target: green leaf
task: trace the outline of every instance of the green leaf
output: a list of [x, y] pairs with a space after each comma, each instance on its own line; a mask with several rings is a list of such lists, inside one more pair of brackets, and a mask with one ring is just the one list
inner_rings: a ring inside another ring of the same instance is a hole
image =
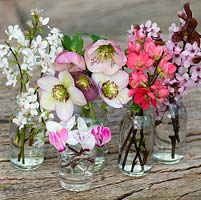
[[102, 102], [101, 107], [102, 110], [106, 110], [107, 104], [104, 102]]
[[69, 50], [70, 52], [71, 48], [71, 44], [72, 44], [70, 36], [66, 35], [64, 35], [61, 41], [62, 43], [62, 45], [65, 50]]
[[72, 41], [71, 50], [76, 52], [80, 54], [83, 54], [83, 50], [84, 42], [82, 38], [79, 33], [74, 33], [72, 37]]
[[99, 35], [93, 34], [91, 34], [91, 38], [93, 42], [94, 43], [101, 39], [107, 40], [108, 39]]
[[141, 109], [141, 107], [137, 104], [133, 104], [135, 105], [132, 105], [131, 111], [134, 113], [139, 113]]

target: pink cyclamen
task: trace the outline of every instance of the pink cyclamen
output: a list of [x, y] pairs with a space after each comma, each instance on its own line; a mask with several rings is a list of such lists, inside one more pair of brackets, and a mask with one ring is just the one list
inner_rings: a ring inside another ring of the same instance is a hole
[[98, 126], [94, 128], [91, 130], [91, 134], [93, 134], [96, 140], [96, 144], [98, 147], [102, 147], [103, 146], [111, 140], [111, 132], [109, 128], [108, 127], [104, 127], [104, 125], [98, 125]]

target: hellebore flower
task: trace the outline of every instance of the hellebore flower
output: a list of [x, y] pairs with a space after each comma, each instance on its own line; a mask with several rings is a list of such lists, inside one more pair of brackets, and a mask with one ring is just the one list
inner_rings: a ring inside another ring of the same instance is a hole
[[70, 72], [77, 71], [82, 71], [86, 69], [85, 62], [84, 63], [84, 58], [82, 56], [75, 52], [70, 52], [65, 50], [60, 53], [59, 53], [55, 59], [54, 63], [55, 71], [59, 71], [57, 72], [63, 71], [65, 70]]
[[93, 80], [84, 73], [82, 72], [72, 72], [71, 74], [73, 77], [75, 82], [75, 86], [79, 89], [81, 90], [85, 97], [87, 101], [92, 101], [96, 99], [98, 95], [98, 89]]
[[126, 57], [124, 53], [120, 48], [114, 41], [104, 40], [98, 40], [98, 41], [86, 48], [84, 57], [85, 57], [86, 64], [89, 71], [97, 73], [101, 72], [108, 75], [111, 75], [117, 72], [123, 66], [126, 64]]
[[120, 70], [114, 74], [110, 76], [108, 76], [102, 73], [94, 73], [92, 74], [92, 78], [98, 86], [99, 88], [99, 93], [100, 95], [106, 103], [112, 107], [117, 108], [122, 108], [124, 103], [125, 104], [129, 102], [128, 101], [131, 99], [128, 95], [129, 90], [127, 87], [129, 80], [129, 76], [127, 72]]
[[41, 78], [37, 81], [37, 83], [40, 88], [40, 103], [41, 107], [49, 111], [51, 111], [56, 110], [57, 116], [63, 121], [68, 121], [71, 117], [73, 114], [74, 108], [74, 104], [79, 106], [83, 106], [87, 103], [85, 98], [83, 94], [80, 90], [75, 87], [74, 81], [72, 77], [69, 72], [65, 71], [58, 73], [58, 78], [50, 76], [46, 76]]
[[93, 128], [92, 128], [91, 132], [92, 136], [93, 134], [96, 140], [96, 144], [98, 147], [102, 147], [103, 146], [111, 140], [111, 132], [109, 128], [108, 127], [104, 127], [102, 124], [102, 126], [98, 125], [97, 127]]
[[60, 152], [62, 152], [66, 150], [66, 143], [68, 143], [68, 140], [72, 141], [71, 136], [70, 134], [69, 136], [69, 129], [70, 131], [73, 127], [75, 123], [75, 117], [72, 117], [67, 123], [63, 124], [52, 121], [48, 121], [46, 124], [46, 127], [49, 134], [49, 140], [51, 144], [55, 146], [56, 149]]
[[95, 137], [91, 134], [83, 118], [79, 117], [78, 116], [77, 123], [77, 128], [79, 129], [71, 131], [69, 134], [69, 135], [71, 134], [75, 141], [77, 141], [81, 146], [83, 150], [88, 151], [92, 150], [94, 147], [96, 143]]

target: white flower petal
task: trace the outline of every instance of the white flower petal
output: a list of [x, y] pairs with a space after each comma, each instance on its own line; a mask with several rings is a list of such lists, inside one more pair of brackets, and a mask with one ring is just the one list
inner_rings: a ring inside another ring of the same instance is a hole
[[68, 139], [67, 142], [69, 145], [77, 145], [78, 143], [78, 138], [77, 140], [78, 136], [78, 130], [73, 130], [75, 131], [70, 131], [68, 135]]
[[78, 117], [77, 121], [78, 123], [77, 128], [78, 126], [78, 131], [81, 132], [88, 132], [88, 128], [86, 124], [86, 123], [83, 118], [79, 117]]
[[92, 78], [97, 85], [103, 85], [101, 84], [109, 80], [110, 78], [106, 75], [102, 73], [92, 73]]
[[57, 85], [60, 84], [59, 78], [58, 80], [56, 77], [48, 76], [46, 76], [41, 78], [37, 81], [37, 85], [42, 89], [46, 91], [47, 91], [51, 92], [53, 87], [55, 86], [53, 85]]
[[121, 100], [119, 101], [123, 104], [127, 104], [132, 98], [131, 96], [130, 98], [128, 94], [129, 90], [128, 88], [124, 88], [123, 90], [119, 91], [119, 93], [116, 98], [119, 100]]
[[68, 121], [72, 116], [73, 115], [74, 107], [73, 103], [70, 99], [66, 102], [57, 102], [56, 105], [56, 113], [60, 120], [64, 121]]
[[46, 123], [46, 127], [49, 133], [50, 132], [54, 132], [58, 131], [62, 129], [62, 126], [58, 123], [53, 121], [49, 121]]
[[67, 122], [61, 122], [61, 125], [69, 131], [74, 127], [75, 123], [75, 116], [71, 117]]
[[123, 106], [121, 102], [116, 98], [115, 99], [111, 99], [105, 98], [105, 97], [101, 95], [101, 96], [105, 102], [105, 103], [114, 108], [122, 108]]
[[40, 103], [41, 107], [45, 109], [50, 111], [55, 110], [56, 101], [53, 97], [51, 93], [45, 91], [41, 91], [40, 96]]
[[75, 87], [73, 86], [72, 86], [68, 88], [68, 92], [70, 96], [70, 98], [73, 102], [75, 105], [82, 106], [86, 105], [87, 102], [85, 97], [81, 91]]
[[63, 71], [59, 73], [58, 77], [61, 82], [65, 87], [65, 88], [69, 88], [70, 86], [74, 86], [74, 81], [70, 73], [66, 71]]
[[112, 75], [111, 80], [112, 80], [117, 84], [120, 89], [122, 89], [128, 86], [129, 80], [129, 76], [127, 72], [120, 70], [118, 72]]
[[95, 138], [93, 135], [88, 133], [89, 134], [84, 133], [86, 134], [81, 134], [79, 135], [85, 139], [82, 141], [80, 141], [81, 146], [83, 150], [92, 150], [94, 147], [96, 143]]

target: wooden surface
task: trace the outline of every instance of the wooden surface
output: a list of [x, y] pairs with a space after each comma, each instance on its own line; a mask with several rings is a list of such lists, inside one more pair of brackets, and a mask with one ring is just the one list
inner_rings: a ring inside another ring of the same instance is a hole
[[[12, 111], [14, 104], [13, 98], [15, 93], [14, 90], [7, 88], [1, 84], [0, 93], [0, 200], [33, 200], [37, 199], [54, 200], [66, 200], [70, 199], [87, 200], [118, 200], [122, 199], [126, 200], [130, 199], [147, 200], [201, 200], [201, 113], [201, 90], [192, 91], [185, 99], [185, 104], [187, 108], [189, 117], [187, 129], [188, 134], [185, 152], [185, 159], [179, 164], [170, 166], [160, 165], [155, 163], [154, 167], [151, 173], [144, 177], [139, 179], [126, 176], [120, 173], [117, 167], [118, 143], [117, 125], [122, 112], [119, 110], [110, 115], [110, 126], [112, 127], [113, 135], [112, 141], [109, 148], [108, 162], [104, 171], [96, 174], [91, 189], [88, 191], [77, 193], [64, 191], [59, 185], [58, 182], [57, 155], [53, 147], [48, 144], [45, 145], [46, 150], [45, 161], [43, 165], [34, 171], [23, 171], [13, 168], [10, 163], [8, 157], [8, 150], [9, 140], [8, 133], [9, 125], [8, 123], [10, 111]], [[3, 81], [2, 76], [0, 80]]]

